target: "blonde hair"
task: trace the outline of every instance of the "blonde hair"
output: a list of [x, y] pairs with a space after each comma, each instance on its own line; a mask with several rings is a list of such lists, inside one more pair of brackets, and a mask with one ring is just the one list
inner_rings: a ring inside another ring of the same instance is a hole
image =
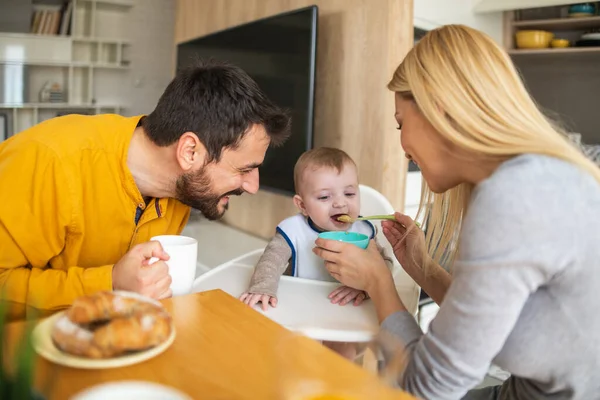
[[[600, 169], [567, 141], [561, 129], [544, 116], [528, 93], [508, 54], [485, 34], [474, 29], [460, 25], [447, 25], [431, 31], [422, 38], [408, 54], [396, 70], [387, 87], [406, 99], [413, 99], [421, 113], [442, 137], [468, 151], [498, 160], [502, 160], [528, 153], [547, 155], [561, 159], [576, 165], [590, 174], [600, 183]], [[453, 262], [459, 240], [460, 225], [467, 209], [473, 185], [464, 183], [441, 194], [434, 194], [423, 180], [421, 203], [417, 216], [427, 222], [426, 248], [436, 262]]]
[[302, 154], [297, 161], [294, 168], [294, 181], [296, 193], [299, 194], [299, 189], [303, 174], [306, 169], [310, 167], [316, 169], [324, 167], [333, 168], [340, 174], [345, 164], [350, 164], [356, 167], [356, 165], [350, 156], [345, 152], [339, 149], [326, 147], [321, 147], [319, 148], [312, 149]]

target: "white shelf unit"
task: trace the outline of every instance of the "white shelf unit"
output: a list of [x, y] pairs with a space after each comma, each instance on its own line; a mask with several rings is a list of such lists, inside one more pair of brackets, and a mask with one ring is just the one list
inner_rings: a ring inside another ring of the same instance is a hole
[[[505, 32], [504, 43], [509, 53], [514, 56], [539, 56], [544, 57], [550, 55], [569, 57], [584, 57], [588, 59], [597, 61], [600, 54], [600, 47], [579, 47], [575, 45], [583, 33], [593, 29], [600, 29], [600, 16], [578, 17], [568, 17], [565, 4], [552, 7], [542, 7], [526, 10], [507, 11], [504, 15]], [[570, 47], [562, 48], [518, 49], [516, 45], [515, 34], [521, 30], [539, 30], [548, 31], [554, 34], [556, 38], [566, 39], [570, 41]]]
[[[121, 114], [126, 107], [119, 94], [124, 86], [124, 81], [128, 76], [130, 42], [126, 39], [128, 35], [127, 18], [135, 3], [125, 0], [72, 0], [72, 6], [70, 35], [49, 35], [13, 33], [0, 33], [0, 112], [8, 117], [10, 134], [15, 134], [46, 119], [65, 113], [84, 113], [88, 114], [109, 113]], [[41, 102], [39, 94], [46, 82], [58, 83], [64, 91], [63, 102]]]
[[133, 6], [135, 4], [131, 1], [125, 0], [79, 0], [80, 2], [85, 3], [94, 3], [99, 7], [105, 6], [108, 7], [112, 6], [115, 7], [122, 7], [129, 8]]

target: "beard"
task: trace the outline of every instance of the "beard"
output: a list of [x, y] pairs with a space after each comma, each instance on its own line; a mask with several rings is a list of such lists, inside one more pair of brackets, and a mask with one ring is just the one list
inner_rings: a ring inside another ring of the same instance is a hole
[[240, 188], [236, 189], [223, 194], [217, 194], [212, 190], [211, 179], [206, 170], [204, 168], [196, 172], [185, 173], [178, 178], [176, 182], [176, 199], [182, 203], [199, 211], [209, 220], [216, 220], [221, 218], [228, 208], [228, 203], [224, 205], [222, 209], [219, 209], [220, 200], [227, 196], [235, 195], [238, 196], [245, 192]]

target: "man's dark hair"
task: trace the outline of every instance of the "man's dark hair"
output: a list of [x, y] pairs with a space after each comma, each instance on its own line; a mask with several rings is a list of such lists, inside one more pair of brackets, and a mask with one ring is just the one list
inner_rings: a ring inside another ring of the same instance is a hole
[[235, 149], [252, 124], [264, 125], [272, 145], [279, 145], [288, 138], [290, 130], [290, 118], [287, 112], [273, 104], [250, 76], [239, 67], [220, 61], [199, 61], [193, 66], [180, 71], [162, 94], [154, 111], [142, 120], [142, 125], [149, 138], [159, 146], [168, 146], [174, 143], [186, 132], [194, 132], [206, 148], [208, 153], [208, 162], [220, 160], [222, 150], [229, 148]]

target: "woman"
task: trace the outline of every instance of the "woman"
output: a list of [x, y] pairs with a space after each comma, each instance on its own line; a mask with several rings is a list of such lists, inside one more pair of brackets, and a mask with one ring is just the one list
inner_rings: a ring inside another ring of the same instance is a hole
[[[422, 202], [427, 223], [427, 237], [405, 215], [397, 214], [397, 222], [384, 223], [383, 230], [403, 268], [441, 307], [425, 335], [399, 299], [389, 272], [373, 244], [366, 251], [342, 242], [318, 240], [314, 252], [323, 258], [330, 273], [345, 285], [366, 290], [373, 301], [383, 328], [403, 341], [409, 358], [400, 382], [404, 389], [426, 399], [485, 399], [591, 399], [600, 397], [600, 295], [600, 170], [580, 153], [539, 111], [525, 89], [508, 55], [487, 36], [465, 26], [446, 26], [429, 32], [406, 56], [387, 87], [396, 93], [396, 118], [404, 152], [420, 166], [426, 185]], [[480, 383], [492, 362], [513, 374], [502, 386], [466, 392]], [[439, 265], [440, 260], [452, 266], [452, 277]]]

